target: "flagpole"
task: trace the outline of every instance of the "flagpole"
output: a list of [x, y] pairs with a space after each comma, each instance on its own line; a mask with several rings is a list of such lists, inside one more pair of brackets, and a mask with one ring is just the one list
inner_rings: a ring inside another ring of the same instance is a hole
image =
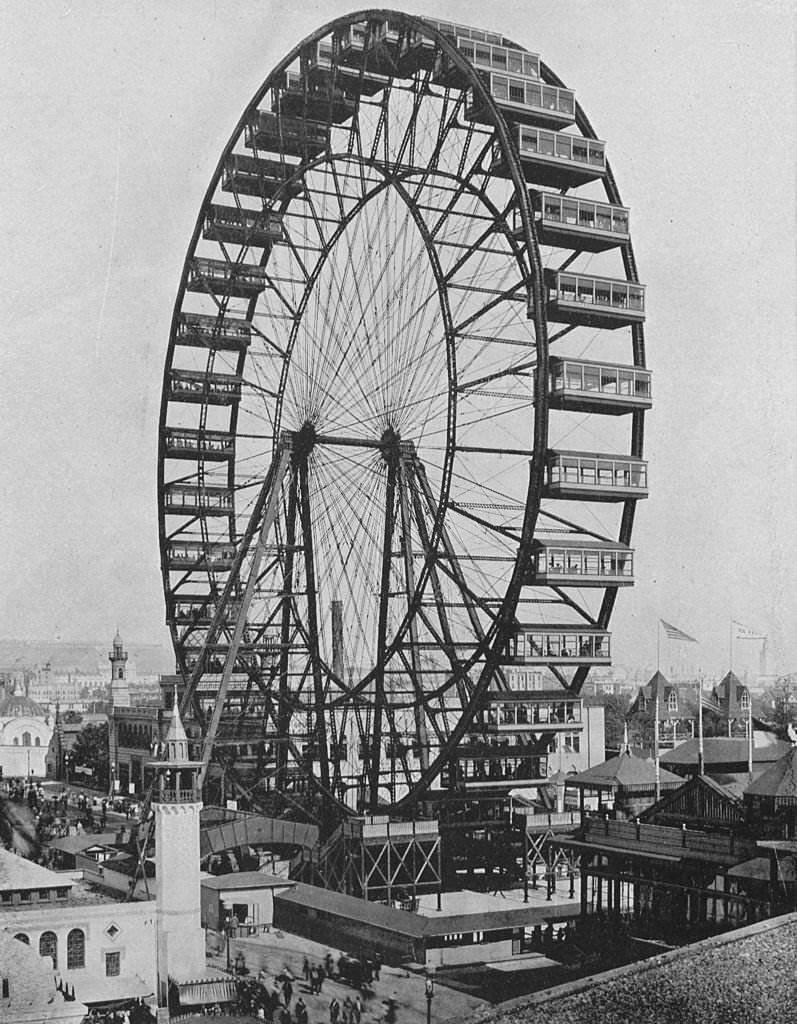
[[657, 628], [657, 672], [661, 671], [660, 670], [660, 650], [661, 632], [662, 624], [659, 618]]
[[704, 747], [703, 724], [703, 693], [702, 680], [698, 679], [697, 685], [698, 689], [698, 775], [703, 777], [704, 771]]
[[752, 781], [753, 777], [753, 739], [752, 716], [752, 701], [749, 689], [747, 690], [748, 700], [748, 770], [749, 780]]
[[729, 671], [733, 672], [733, 621], [731, 617], [729, 625]]
[[655, 769], [655, 797], [657, 803], [660, 798], [661, 787], [660, 772], [659, 741], [659, 688], [657, 680], [656, 689], [654, 728], [654, 747]]

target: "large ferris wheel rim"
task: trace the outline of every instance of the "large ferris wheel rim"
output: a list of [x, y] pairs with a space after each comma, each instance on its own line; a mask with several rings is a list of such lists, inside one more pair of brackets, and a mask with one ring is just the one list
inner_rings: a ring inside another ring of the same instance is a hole
[[[541, 435], [547, 423], [547, 391], [542, 385], [548, 368], [547, 322], [543, 314], [542, 264], [525, 180], [516, 149], [502, 114], [478, 73], [454, 45], [431, 24], [419, 16], [386, 8], [371, 8], [347, 14], [331, 20], [305, 37], [280, 61], [256, 91], [237, 122], [219, 158], [201, 203], [184, 262], [172, 314], [167, 362], [170, 363], [175, 345], [176, 327], [181, 311], [191, 259], [200, 237], [204, 212], [219, 184], [227, 156], [233, 149], [252, 114], [279, 76], [311, 44], [348, 25], [380, 19], [395, 19], [432, 36], [447, 58], [468, 77], [469, 83], [492, 114], [495, 129], [507, 160], [524, 231], [527, 252], [534, 265], [534, 272], [526, 275], [527, 286], [533, 291], [533, 317], [539, 372], [535, 399], [537, 410], [529, 494], [539, 492], [546, 438]], [[158, 493], [163, 507], [164, 470], [165, 456], [163, 442], [169, 403], [168, 384], [164, 378], [159, 424]], [[528, 560], [538, 505], [530, 519], [527, 513], [523, 526], [520, 551], [513, 580], [515, 590], [519, 592], [523, 564]], [[165, 593], [169, 591], [165, 522], [161, 514], [160, 531], [161, 562]], [[498, 617], [505, 622], [512, 613], [507, 605]], [[442, 502], [438, 518], [442, 523], [443, 509]]]
[[[242, 113], [219, 159], [203, 199], [185, 259], [172, 317], [167, 364], [171, 365], [176, 342], [176, 327], [182, 310], [190, 264], [201, 236], [204, 213], [218, 188], [225, 162], [240, 138], [248, 120], [279, 77], [309, 45], [350, 24], [393, 18], [434, 38], [437, 46], [464, 75], [492, 116], [492, 127], [505, 157], [522, 222], [528, 269], [520, 263], [528, 292], [528, 309], [534, 328], [538, 373], [536, 378], [533, 452], [522, 527], [514, 569], [493, 623], [478, 645], [478, 653], [487, 656], [470, 700], [440, 754], [397, 807], [410, 806], [425, 791], [456, 744], [469, 727], [474, 712], [494, 676], [500, 654], [500, 641], [511, 626], [531, 549], [540, 503], [548, 427], [548, 341], [543, 290], [543, 266], [526, 182], [515, 143], [503, 115], [475, 69], [454, 45], [423, 17], [386, 9], [368, 9], [341, 16], [313, 31], [287, 54], [266, 78]], [[164, 499], [166, 453], [164, 439], [169, 407], [168, 382], [164, 379], [161, 406], [158, 479], [162, 568], [166, 594], [170, 591]], [[630, 539], [635, 501], [625, 501], [619, 539], [625, 544]], [[644, 337], [641, 325], [632, 325], [635, 365], [644, 367]], [[597, 623], [607, 625], [618, 588], [607, 586]], [[643, 413], [633, 412], [632, 454], [641, 454]], [[576, 127], [587, 138], [597, 138], [580, 106], [576, 104]], [[421, 581], [393, 643], [403, 634], [424, 589]], [[302, 172], [346, 155], [327, 152], [300, 165]], [[638, 281], [630, 241], [622, 253], [628, 279]], [[609, 200], [620, 203], [619, 192], [607, 163], [606, 189]], [[339, 225], [334, 239], [329, 242], [327, 257], [345, 227], [359, 212], [354, 208]], [[289, 367], [293, 341], [301, 318], [297, 316], [292, 333], [292, 343], [282, 366], [282, 384]], [[440, 502], [435, 519], [435, 532], [439, 535], [445, 512], [445, 502]], [[540, 66], [543, 81], [562, 84], [545, 64]], [[446, 332], [446, 349], [452, 350], [451, 321], [449, 316]], [[231, 411], [231, 430], [234, 435], [238, 408]], [[380, 190], [397, 183], [399, 176], [381, 183]], [[455, 452], [447, 447], [446, 459], [449, 466]], [[426, 557], [423, 572], [427, 572], [431, 556]], [[255, 297], [250, 300], [250, 311], [258, 304]], [[239, 366], [244, 364], [246, 353], [240, 353]], [[268, 253], [264, 251], [260, 264], [267, 262]], [[362, 198], [365, 205], [376, 191]], [[434, 250], [425, 238], [428, 255]], [[441, 284], [441, 274], [435, 270], [436, 281]], [[320, 261], [313, 274], [320, 273]], [[291, 197], [283, 199], [286, 208]]]

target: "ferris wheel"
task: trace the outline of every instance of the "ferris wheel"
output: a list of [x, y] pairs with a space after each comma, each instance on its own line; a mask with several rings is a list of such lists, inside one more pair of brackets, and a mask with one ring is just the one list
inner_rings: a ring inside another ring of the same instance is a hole
[[642, 420], [652, 398], [643, 345], [644, 290], [637, 280], [628, 221], [604, 149], [571, 92], [537, 56], [497, 34], [388, 11], [366, 11], [340, 18], [315, 31], [278, 64], [246, 108], [215, 168], [188, 249], [175, 306], [164, 376], [159, 451], [160, 544], [168, 621], [184, 685], [180, 705], [199, 724], [206, 770], [235, 778], [240, 791], [315, 792], [350, 809], [407, 809], [433, 794], [454, 753], [484, 739], [486, 702], [524, 687], [554, 687], [577, 695], [592, 665], [610, 663], [609, 621], [618, 588], [633, 583], [632, 527], [636, 501], [647, 494]]

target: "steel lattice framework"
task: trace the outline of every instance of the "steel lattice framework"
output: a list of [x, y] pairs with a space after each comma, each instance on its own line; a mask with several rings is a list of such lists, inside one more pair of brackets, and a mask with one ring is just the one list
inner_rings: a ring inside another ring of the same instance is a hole
[[167, 613], [182, 679], [181, 708], [199, 726], [208, 781], [222, 774], [253, 799], [273, 791], [298, 802], [311, 793], [343, 809], [413, 809], [434, 791], [455, 750], [483, 743], [487, 694], [512, 692], [516, 667], [531, 664], [543, 683], [578, 694], [591, 665], [608, 659], [608, 625], [618, 587], [630, 581], [635, 501], [644, 494], [643, 419], [651, 395], [644, 365], [642, 305], [627, 220], [603, 147], [571, 93], [539, 59], [499, 36], [388, 11], [370, 10], [337, 19], [314, 32], [280, 62], [246, 108], [215, 169], [190, 242], [175, 306], [164, 377], [159, 454], [160, 540]]

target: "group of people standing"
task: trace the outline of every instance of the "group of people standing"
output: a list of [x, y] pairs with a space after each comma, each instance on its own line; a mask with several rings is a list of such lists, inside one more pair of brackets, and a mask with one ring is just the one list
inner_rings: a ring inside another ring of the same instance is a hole
[[358, 993], [353, 1000], [348, 994], [342, 1004], [334, 995], [329, 1006], [329, 1016], [330, 1024], [360, 1024], [364, 1008], [360, 994]]

